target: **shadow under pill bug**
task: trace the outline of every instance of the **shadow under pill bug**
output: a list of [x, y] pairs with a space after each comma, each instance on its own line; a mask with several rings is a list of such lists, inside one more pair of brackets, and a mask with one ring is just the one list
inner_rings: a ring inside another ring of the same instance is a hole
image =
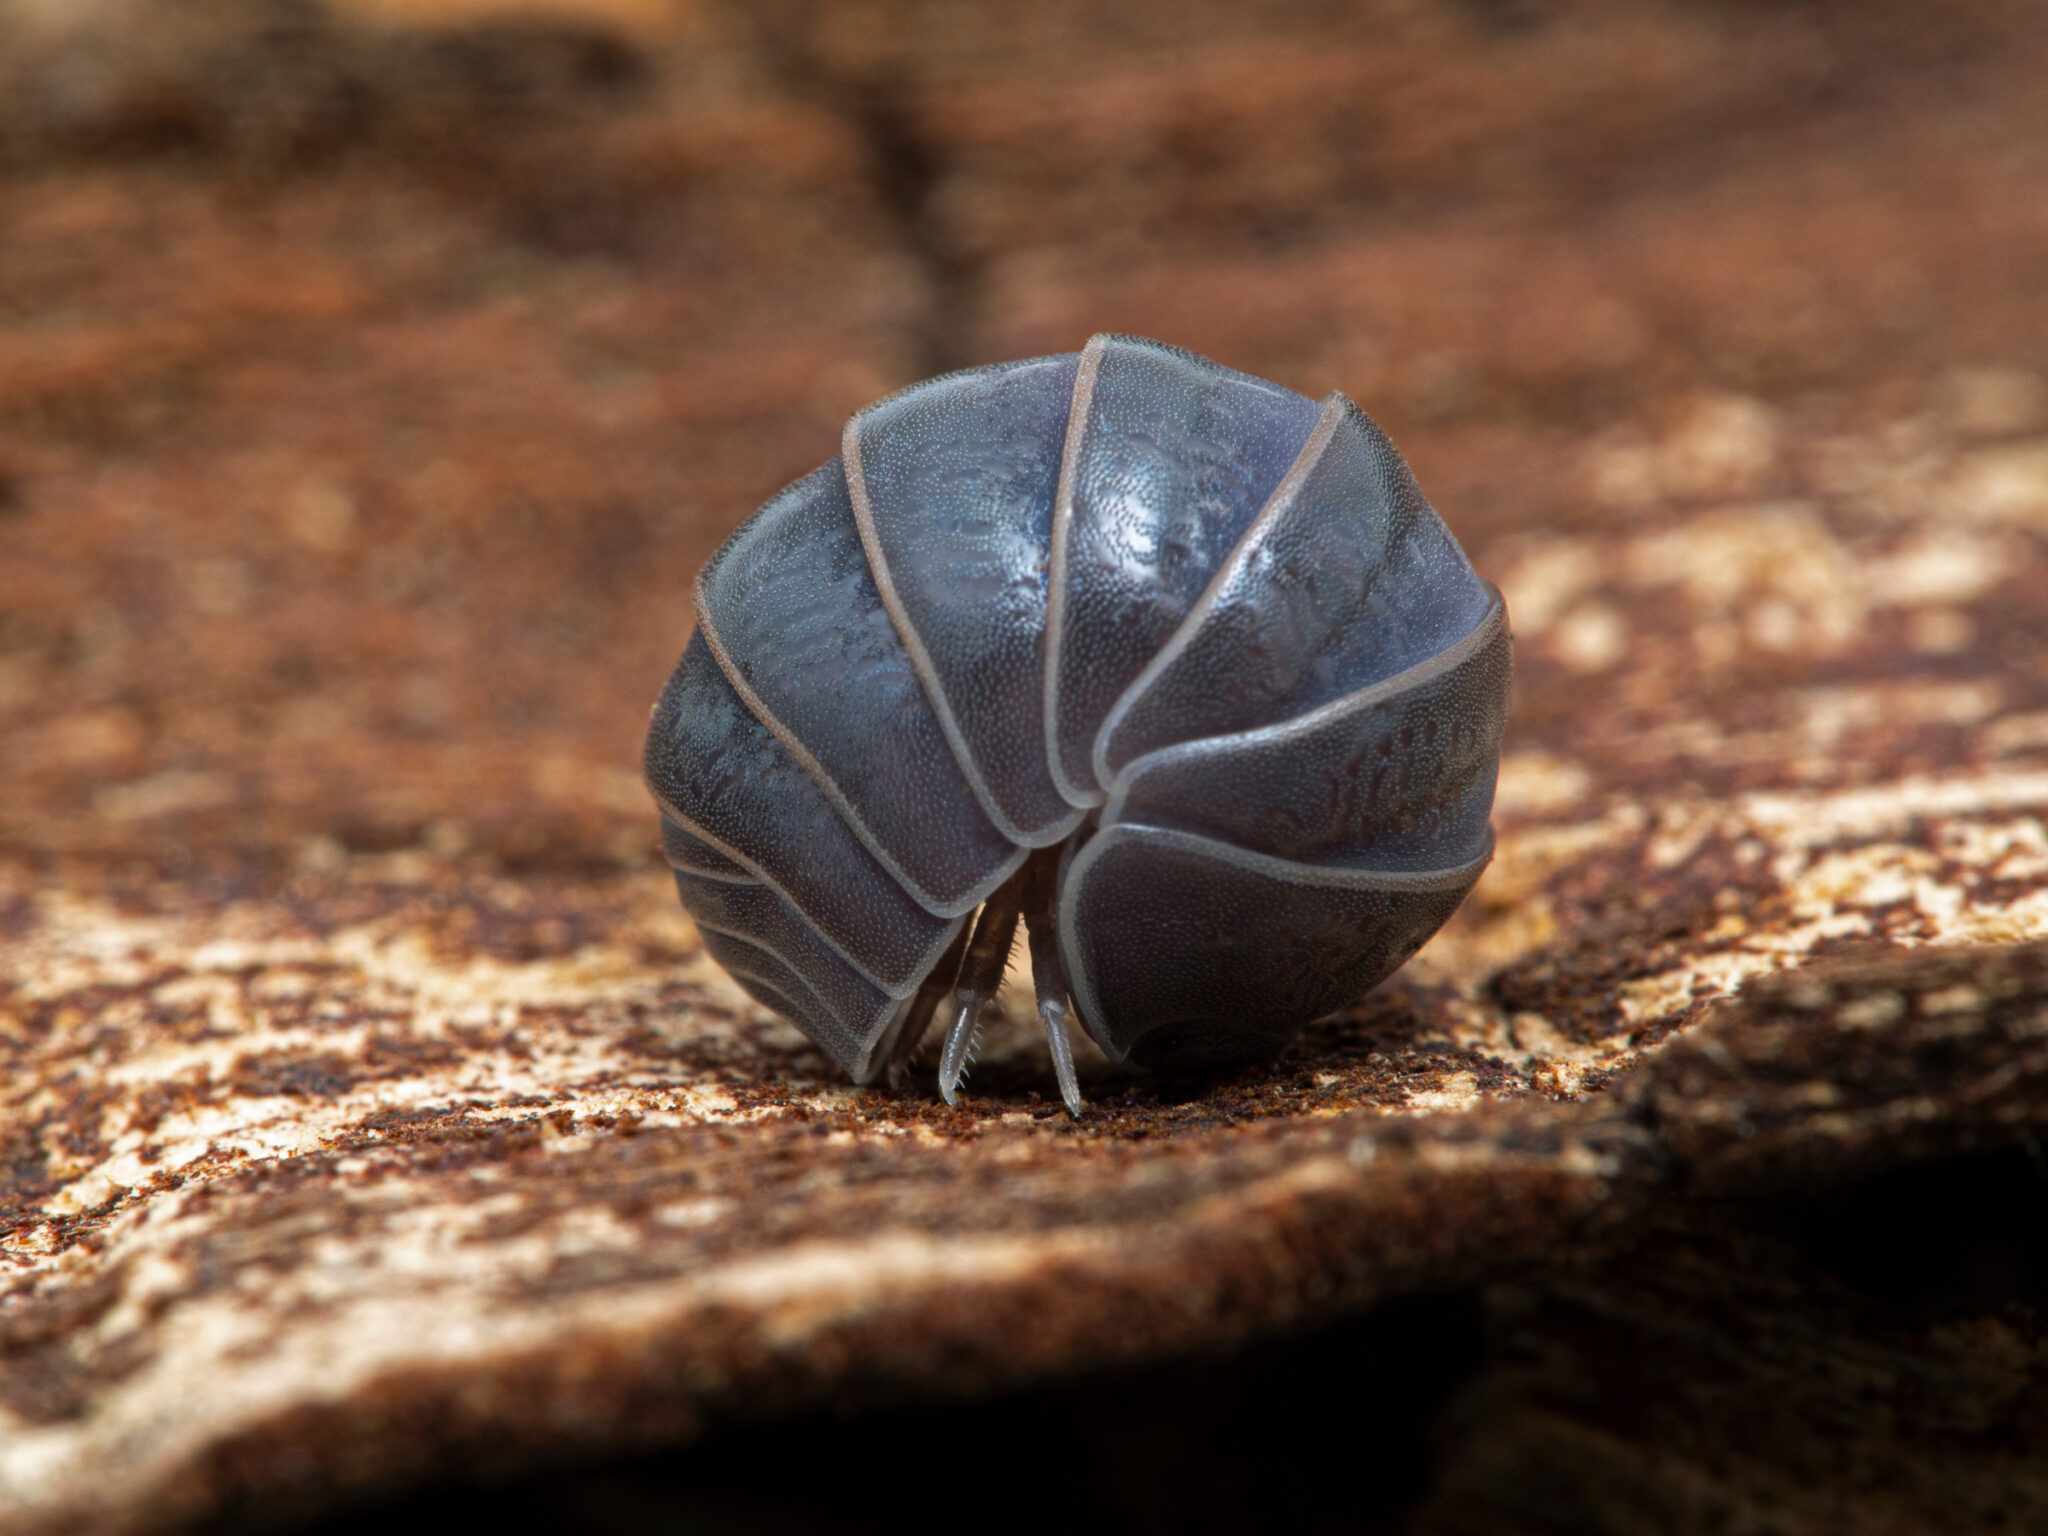
[[980, 368], [923, 382], [867, 408], [848, 422], [839, 457], [769, 500], [713, 555], [694, 588], [697, 627], [655, 710], [644, 753], [668, 861], [710, 953], [753, 998], [797, 1026], [859, 1083], [900, 1067], [942, 1010], [948, 1023], [938, 1085], [954, 1102], [983, 1005], [996, 993], [1020, 920], [1028, 932], [1042, 1018], [1066, 1105], [1082, 1107], [1066, 1030], [1074, 1018], [1112, 1059], [1143, 1069], [1201, 1069], [1265, 1057], [1390, 974], [1447, 920], [1484, 868], [1511, 662], [1501, 595], [1477, 576], [1383, 432], [1341, 393], [1318, 402], [1152, 340], [1107, 335], [1070, 354]]

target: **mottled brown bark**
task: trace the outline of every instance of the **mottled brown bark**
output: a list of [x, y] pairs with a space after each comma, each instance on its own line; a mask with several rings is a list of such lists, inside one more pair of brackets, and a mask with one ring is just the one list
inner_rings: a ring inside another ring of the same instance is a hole
[[[2028, 5], [1436, 4], [1265, 7], [567, 4], [479, 22], [419, 6], [96, 2], [0, 12], [0, 1531], [142, 1530], [225, 1512], [319, 1512], [352, 1492], [689, 1438], [725, 1421], [1006, 1389], [1303, 1331], [1401, 1294], [1457, 1292], [1459, 1380], [1414, 1517], [1424, 1530], [1908, 1530], [1940, 1508], [1985, 1531], [2038, 1525], [2043, 1333], [2030, 1280], [1919, 1312], [1848, 1286], [1783, 1222], [1918, 1167], [2005, 1180], [2048, 1123], [2048, 234], [2043, 21]], [[1341, 387], [1386, 424], [1515, 622], [1517, 682], [1493, 867], [1454, 923], [1390, 984], [1267, 1068], [1217, 1082], [1149, 1083], [1082, 1061], [1088, 1118], [1065, 1121], [1022, 988], [956, 1112], [934, 1103], [927, 1064], [898, 1090], [855, 1090], [716, 972], [665, 886], [634, 761], [648, 706], [683, 640], [695, 565], [762, 496], [831, 454], [845, 413], [934, 366], [1074, 348], [1096, 328], [1155, 334], [1315, 394]], [[1831, 1444], [1865, 1470], [1832, 1492], [1816, 1468]]]

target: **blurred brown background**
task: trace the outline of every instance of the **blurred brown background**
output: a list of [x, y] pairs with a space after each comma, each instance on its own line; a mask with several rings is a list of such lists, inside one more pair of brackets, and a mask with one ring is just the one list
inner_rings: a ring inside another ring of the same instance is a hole
[[[867, 400], [942, 368], [1076, 347], [1097, 328], [1154, 334], [1310, 393], [1341, 387], [1387, 424], [1482, 570], [1507, 585], [1524, 645], [1514, 742], [1619, 781], [1682, 775], [1709, 788], [1859, 773], [1856, 718], [1823, 744], [1850, 761], [1750, 760], [1669, 728], [1705, 707], [1749, 727], [1800, 725], [1803, 686], [1995, 675], [1995, 695], [1930, 707], [1904, 750], [1953, 756], [1953, 715], [2043, 708], [2048, 586], [2001, 541], [2048, 524], [2048, 94], [2038, 89], [2047, 21], [2038, 5], [1443, 0], [1272, 6], [797, 4], [11, 0], [0, 23], [0, 718], [7, 736], [0, 846], [14, 856], [232, 862], [245, 880], [351, 851], [427, 846], [525, 868], [647, 858], [636, 737], [687, 626], [686, 584], [703, 555], [765, 494], [832, 453], [837, 423]], [[1956, 542], [1899, 589], [1896, 500], [1943, 498]], [[1608, 571], [1569, 537], [1675, 530]], [[1703, 665], [1687, 648], [1702, 606], [1724, 631]]]
[[[722, 0], [0, 0], [0, 1532], [272, 1526], [451, 1479], [383, 1518], [529, 1529], [880, 1529], [1017, 1507], [1139, 1529], [1841, 1533], [2048, 1529], [2048, 456], [2048, 9], [2030, 0], [1304, 0], [1298, 4]], [[1152, 334], [1315, 395], [1341, 388], [1386, 425], [1514, 619], [1518, 668], [1492, 870], [1456, 921], [1386, 988], [1260, 1071], [1198, 1085], [1135, 1083], [1088, 1062], [1089, 1121], [1057, 1119], [1029, 1036], [997, 1041], [958, 1113], [919, 1083], [859, 1094], [716, 975], [664, 885], [636, 760], [648, 709], [683, 642], [697, 564], [769, 492], [830, 456], [849, 411], [936, 370], [1080, 346], [1097, 329]], [[716, 1432], [701, 1450], [566, 1481], [538, 1469]], [[483, 1500], [467, 1478], [536, 1476]]]

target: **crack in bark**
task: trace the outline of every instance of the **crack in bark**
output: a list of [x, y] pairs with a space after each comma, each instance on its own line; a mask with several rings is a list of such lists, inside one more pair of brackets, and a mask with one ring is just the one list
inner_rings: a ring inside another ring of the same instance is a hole
[[959, 246], [939, 206], [938, 195], [944, 174], [939, 148], [919, 127], [899, 93], [865, 82], [851, 91], [844, 113], [860, 130], [872, 158], [874, 190], [923, 276], [928, 304], [912, 350], [919, 378], [955, 370], [967, 364], [978, 281], [976, 265]]
[[872, 74], [843, 72], [804, 41], [813, 30], [808, 6], [768, 3], [741, 7], [737, 16], [770, 77], [792, 95], [823, 106], [853, 132], [868, 154], [870, 191], [920, 276], [926, 303], [923, 318], [913, 329], [906, 359], [920, 380], [967, 366], [980, 281], [979, 266], [955, 236], [938, 204], [946, 170], [942, 145], [920, 127], [909, 90]]

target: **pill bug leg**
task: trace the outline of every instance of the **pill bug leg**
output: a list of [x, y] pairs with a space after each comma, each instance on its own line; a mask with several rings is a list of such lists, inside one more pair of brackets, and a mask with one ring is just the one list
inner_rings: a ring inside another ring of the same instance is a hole
[[1059, 956], [1056, 907], [1058, 847], [1037, 853], [1018, 878], [1024, 879], [1023, 919], [1027, 929], [1039, 1015], [1048, 1043], [1063, 1102], [1072, 1118], [1080, 1119], [1083, 1107], [1068, 1029], [1070, 1008], [1066, 980]]
[[939, 1077], [940, 1094], [949, 1106], [956, 1105], [959, 1085], [965, 1075], [983, 1008], [999, 990], [1021, 913], [1022, 882], [1014, 877], [993, 893], [980, 911], [954, 993], [955, 1010], [942, 1049]]
[[941, 1004], [951, 996], [972, 933], [972, 924], [963, 923], [953, 941], [908, 1005], [899, 1032], [887, 1047], [886, 1080], [891, 1089], [899, 1086], [910, 1061], [922, 1042]]
[[[956, 1105], [958, 1089], [970, 1063], [983, 1009], [999, 990], [1020, 919], [1027, 926], [1040, 1021], [1045, 1030], [1063, 1101], [1072, 1116], [1079, 1118], [1083, 1107], [1068, 1029], [1070, 1010], [1066, 981], [1058, 952], [1056, 905], [1059, 846], [1036, 851], [1020, 872], [992, 895], [975, 924], [971, 941], [959, 940], [912, 1004], [903, 1038], [922, 1033], [948, 984], [938, 978], [958, 975], [952, 987], [954, 1008], [941, 1056], [939, 1083], [944, 1102]], [[898, 1040], [896, 1060], [903, 1060], [915, 1046]], [[964, 942], [965, 960], [958, 954]]]

